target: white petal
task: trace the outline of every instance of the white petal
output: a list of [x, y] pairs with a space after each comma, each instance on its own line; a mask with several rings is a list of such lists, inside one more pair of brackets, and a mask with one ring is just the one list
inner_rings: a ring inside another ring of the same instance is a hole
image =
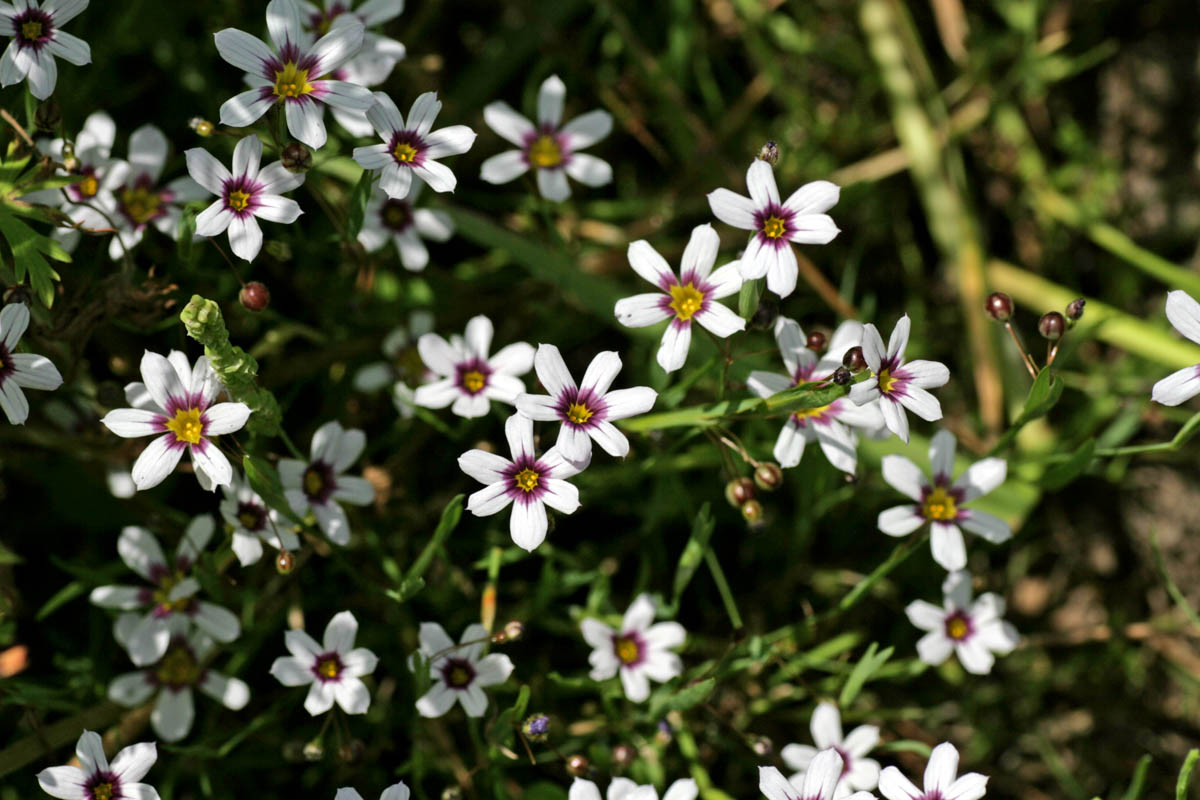
[[780, 199], [772, 167], [768, 162], [756, 158], [747, 170], [746, 179], [747, 188], [756, 209], [762, 209], [771, 204], [780, 204]]
[[1200, 364], [1181, 369], [1155, 383], [1152, 390], [1152, 400], [1167, 406], [1178, 406], [1200, 393]]
[[605, 185], [611, 182], [613, 177], [611, 165], [607, 162], [597, 157], [582, 153], [574, 153], [563, 168], [572, 179], [591, 187], [597, 187]]
[[720, 188], [711, 192], [707, 196], [713, 214], [721, 221], [740, 229], [747, 230], [755, 230], [756, 226], [755, 215], [757, 208], [751, 199], [724, 188]]
[[810, 730], [814, 743], [818, 749], [823, 749], [841, 745], [843, 737], [840, 716], [836, 705], [825, 700], [817, 705], [810, 720]]
[[668, 373], [680, 369], [686, 361], [691, 339], [691, 325], [673, 320], [667, 327], [663, 334], [656, 358], [659, 365]]
[[483, 112], [485, 122], [494, 132], [511, 143], [519, 147], [523, 147], [527, 139], [533, 137], [536, 133], [536, 129], [533, 123], [502, 101], [497, 101], [487, 105]]
[[905, 457], [897, 455], [887, 455], [881, 461], [881, 471], [885, 481], [894, 488], [913, 500], [921, 501], [923, 490], [927, 484], [925, 477], [917, 465]]
[[943, 523], [935, 521], [932, 525], [931, 540], [931, 548], [934, 560], [947, 570], [960, 570], [966, 566], [966, 559], [965, 544], [961, 531], [957, 525]]
[[543, 198], [555, 202], [562, 202], [570, 197], [571, 192], [565, 171], [561, 168], [549, 169], [542, 168], [537, 170], [537, 183], [539, 192]]
[[917, 642], [917, 650], [920, 660], [932, 666], [940, 665], [949, 657], [954, 650], [954, 642], [948, 638], [943, 630], [935, 630], [928, 633]]
[[174, 434], [168, 433], [153, 440], [141, 453], [133, 466], [131, 476], [139, 491], [152, 488], [162, 482], [175, 468], [183, 454], [183, 448], [176, 446]]
[[1200, 304], [1186, 292], [1181, 290], [1174, 290], [1168, 294], [1165, 307], [1167, 318], [1178, 331], [1193, 342], [1200, 343]]
[[247, 261], [254, 261], [261, 249], [263, 237], [261, 229], [253, 216], [239, 217], [235, 215], [229, 222], [228, 233], [231, 251], [238, 257]]
[[552, 75], [543, 82], [539, 89], [537, 104], [538, 118], [539, 124], [554, 129], [558, 129], [561, 123], [565, 90], [565, 85], [557, 75]]
[[991, 514], [973, 509], [965, 509], [967, 515], [959, 519], [958, 523], [967, 530], [978, 535], [993, 544], [1000, 544], [1012, 538], [1012, 532], [1010, 526], [1002, 519]]
[[839, 187], [831, 182], [822, 180], [804, 184], [785, 200], [783, 204], [786, 208], [798, 215], [818, 214], [827, 211], [838, 202], [840, 191]]
[[528, 171], [530, 167], [524, 156], [523, 152], [519, 150], [510, 150], [491, 157], [485, 160], [481, 166], [480, 178], [486, 182], [493, 184], [503, 184], [511, 181]]
[[605, 110], [593, 110], [577, 117], [564, 125], [559, 132], [560, 136], [564, 137], [567, 149], [573, 152], [586, 148], [609, 135], [613, 124], [613, 117]]
[[189, 688], [178, 690], [165, 689], [159, 692], [157, 703], [151, 714], [151, 722], [154, 729], [163, 740], [173, 742], [184, 738], [191, 729], [194, 718], [193, 691]]

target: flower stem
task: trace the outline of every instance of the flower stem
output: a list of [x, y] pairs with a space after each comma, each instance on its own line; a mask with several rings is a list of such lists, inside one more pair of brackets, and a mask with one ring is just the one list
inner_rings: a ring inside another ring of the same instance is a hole
[[722, 599], [727, 613], [735, 630], [741, 630], [744, 626], [733, 596], [722, 569], [713, 551], [710, 547], [705, 553], [705, 559]]

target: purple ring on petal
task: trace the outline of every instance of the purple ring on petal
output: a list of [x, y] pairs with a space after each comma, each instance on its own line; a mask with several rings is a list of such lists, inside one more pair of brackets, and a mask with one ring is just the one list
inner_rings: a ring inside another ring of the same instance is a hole
[[53, 40], [55, 31], [52, 16], [43, 10], [35, 8], [29, 8], [12, 17], [11, 22], [18, 49], [30, 48], [36, 53]]
[[766, 207], [755, 211], [754, 216], [754, 229], [761, 245], [769, 245], [779, 250], [789, 245], [793, 234], [797, 231], [794, 221], [796, 213], [777, 203], [769, 203]]

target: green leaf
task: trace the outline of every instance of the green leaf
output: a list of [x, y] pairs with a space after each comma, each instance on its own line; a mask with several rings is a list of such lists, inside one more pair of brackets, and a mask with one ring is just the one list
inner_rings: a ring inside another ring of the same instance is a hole
[[739, 316], [748, 321], [756, 313], [762, 293], [763, 278], [744, 282], [739, 293], [738, 306]]
[[39, 609], [35, 616], [36, 621], [43, 620], [64, 605], [84, 593], [87, 587], [82, 581], [72, 581], [57, 592]]
[[710, 677], [682, 689], [676, 692], [672, 692], [668, 689], [661, 689], [652, 697], [647, 716], [651, 718], [658, 718], [671, 711], [681, 711], [689, 709], [703, 702], [711, 693], [715, 687], [716, 679]]
[[1193, 748], [1189, 751], [1178, 777], [1176, 789], [1176, 800], [1187, 800], [1187, 792], [1193, 771], [1198, 760], [1200, 760], [1200, 749]]
[[195, 263], [199, 251], [194, 238], [196, 227], [197, 208], [189, 204], [183, 211], [178, 224], [176, 245], [177, 257], [182, 264], [190, 266]]
[[1122, 797], [1122, 800], [1137, 800], [1141, 795], [1147, 775], [1149, 767], [1152, 761], [1151, 756], [1147, 754], [1140, 759], [1137, 764], [1129, 787]]
[[810, 382], [776, 393], [766, 399], [766, 408], [771, 411], [789, 411], [819, 408], [826, 406], [849, 393], [850, 385], [842, 386], [827, 381], [823, 382]]
[[348, 240], [354, 240], [360, 231], [364, 221], [366, 208], [371, 195], [373, 173], [367, 170], [363, 170], [351, 193], [348, 203], [346, 236]]
[[246, 454], [243, 459], [243, 468], [251, 488], [272, 508], [296, 524], [303, 524], [302, 520], [297, 516], [285, 498], [277, 472], [269, 463], [262, 458]]
[[388, 590], [385, 594], [398, 602], [403, 602], [419, 592], [425, 585], [422, 576], [431, 563], [436, 553], [450, 533], [457, 527], [462, 515], [465, 495], [459, 493], [444, 508], [433, 535], [409, 570], [401, 584], [394, 590]]
[[850, 706], [867, 681], [878, 671], [894, 652], [894, 648], [889, 647], [878, 653], [878, 647], [877, 643], [872, 642], [862, 658], [851, 672], [840, 694], [838, 703], [840, 707], [845, 708]]
[[678, 609], [681, 596], [702, 562], [711, 536], [715, 528], [715, 521], [711, 513], [710, 503], [705, 502], [699, 510], [693, 522], [691, 534], [678, 562], [673, 587], [673, 593], [669, 616], [673, 616]]
[[48, 237], [37, 232], [20, 220], [6, 207], [0, 207], [0, 234], [7, 242], [12, 252], [17, 281], [21, 283], [28, 272], [31, 287], [43, 304], [48, 308], [52, 305], [54, 296], [54, 282], [62, 279], [46, 260], [45, 255], [60, 261], [70, 261], [70, 256]]
[[1075, 450], [1067, 461], [1054, 465], [1046, 471], [1041, 481], [1041, 488], [1047, 491], [1056, 491], [1064, 487], [1076, 478], [1085, 470], [1092, 460], [1096, 445], [1095, 438], [1089, 438], [1080, 447]]
[[1045, 367], [1039, 373], [1033, 384], [1021, 413], [993, 448], [991, 453], [996, 453], [1009, 446], [1023, 427], [1051, 410], [1061, 397], [1064, 387], [1064, 381], [1053, 376], [1049, 367]]

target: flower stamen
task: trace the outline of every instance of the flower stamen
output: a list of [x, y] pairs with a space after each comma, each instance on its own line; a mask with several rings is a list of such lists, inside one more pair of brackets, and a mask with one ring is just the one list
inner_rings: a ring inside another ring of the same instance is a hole
[[931, 491], [924, 501], [922, 507], [922, 514], [927, 519], [941, 521], [954, 521], [958, 515], [956, 500], [945, 488], [939, 486]]
[[563, 160], [562, 151], [557, 141], [551, 135], [542, 135], [533, 141], [528, 148], [528, 159], [535, 168], [551, 168], [559, 166]]
[[775, 215], [771, 215], [764, 220], [762, 224], [762, 231], [765, 236], [771, 239], [777, 239], [785, 235], [786, 229], [786, 224], [785, 220]]
[[276, 72], [276, 79], [273, 92], [277, 97], [295, 99], [312, 92], [314, 87], [308, 80], [308, 70], [299, 68], [294, 62], [287, 62], [282, 70]]
[[201, 411], [197, 408], [179, 409], [173, 418], [166, 423], [166, 428], [175, 434], [176, 441], [194, 445], [201, 441], [204, 428], [204, 423], [201, 418]]
[[641, 657], [641, 647], [637, 639], [632, 636], [627, 635], [625, 636], [617, 637], [614, 643], [614, 650], [619, 660], [625, 665], [631, 665], [637, 663]]
[[587, 423], [595, 413], [584, 404], [579, 402], [576, 402], [569, 405], [566, 416], [569, 421], [577, 425], [582, 425]]
[[418, 154], [418, 150], [411, 144], [404, 142], [398, 142], [392, 153], [397, 162], [408, 164], [414, 163]]
[[530, 468], [524, 468], [514, 476], [514, 480], [518, 488], [525, 492], [532, 492], [537, 488], [539, 481], [539, 473]]
[[683, 321], [688, 321], [703, 308], [704, 294], [695, 287], [693, 283], [689, 282], [685, 285], [674, 285], [669, 288], [669, 292], [672, 299], [668, 306], [675, 311], [677, 318]]

